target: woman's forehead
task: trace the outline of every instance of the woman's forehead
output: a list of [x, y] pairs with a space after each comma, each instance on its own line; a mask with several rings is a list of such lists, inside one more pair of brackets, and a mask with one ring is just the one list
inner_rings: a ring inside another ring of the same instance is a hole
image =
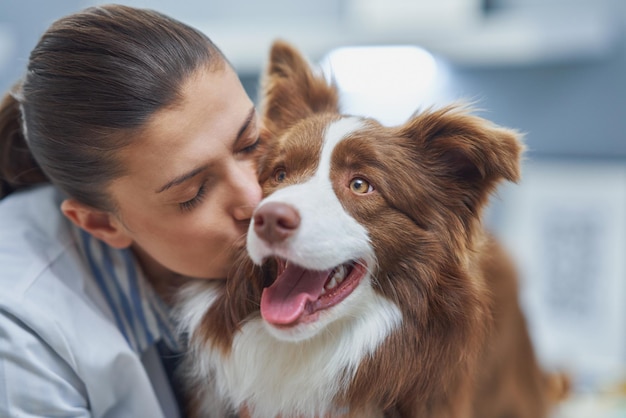
[[246, 115], [252, 104], [236, 74], [233, 70], [227, 68], [217, 71], [200, 71], [189, 77], [183, 84], [181, 90], [181, 99], [177, 105], [159, 110], [147, 121], [140, 134], [140, 140], [150, 142], [161, 140], [180, 138], [182, 133], [187, 133], [209, 128], [213, 131], [226, 130], [230, 127], [236, 129], [233, 123]]
[[221, 153], [228, 151], [241, 128], [243, 122], [248, 118], [253, 105], [242, 86], [235, 72], [229, 66], [224, 69], [200, 72], [190, 77], [183, 85], [181, 102], [176, 106], [158, 111], [151, 117], [132, 144], [123, 150], [122, 161], [130, 175], [145, 175], [150, 172], [156, 172], [156, 176], [172, 176], [190, 164], [196, 164], [201, 160], [219, 158]]

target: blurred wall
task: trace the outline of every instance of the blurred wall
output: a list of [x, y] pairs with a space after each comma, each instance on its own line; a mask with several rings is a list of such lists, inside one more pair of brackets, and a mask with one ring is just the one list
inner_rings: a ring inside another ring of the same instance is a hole
[[[609, 3], [600, 1], [617, 22], [618, 37], [611, 50], [595, 57], [543, 63], [499, 65], [451, 65], [453, 89], [456, 95], [477, 100], [479, 106], [489, 112], [489, 117], [499, 123], [516, 128], [527, 133], [527, 143], [532, 156], [559, 156], [589, 158], [622, 158], [626, 157], [626, 34], [626, 2], [615, 0]], [[23, 72], [29, 52], [48, 25], [55, 19], [87, 5], [98, 2], [75, 0], [3, 0], [0, 4], [0, 90], [5, 91]], [[316, 22], [337, 22], [346, 11], [345, 1], [294, 2], [283, 0], [274, 0], [261, 3], [243, 0], [231, 1], [175, 2], [163, 0], [149, 2], [137, 0], [124, 3], [153, 7], [168, 12], [179, 18], [203, 23], [202, 14], [217, 16], [221, 20], [256, 17], [267, 20], [270, 14], [277, 20], [311, 19]], [[247, 68], [240, 75], [251, 95], [256, 95], [258, 73]], [[491, 0], [490, 4], [510, 7], [521, 4], [537, 5], [543, 2], [528, 0]], [[549, 0], [566, 11], [574, 3], [594, 4], [593, 0], [561, 2]], [[248, 35], [254, 37], [254, 31]]]
[[622, 37], [612, 54], [598, 60], [553, 64], [549, 65], [517, 68], [480, 68], [469, 69], [457, 68], [454, 72], [454, 82], [460, 94], [478, 98], [480, 107], [484, 108], [496, 122], [519, 129], [526, 133], [526, 142], [533, 157], [626, 158], [626, 37]]

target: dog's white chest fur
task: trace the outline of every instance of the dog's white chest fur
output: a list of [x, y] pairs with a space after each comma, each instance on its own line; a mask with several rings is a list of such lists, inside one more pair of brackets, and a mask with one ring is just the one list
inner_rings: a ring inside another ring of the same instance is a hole
[[[216, 403], [238, 408], [242, 405], [248, 405], [255, 418], [273, 418], [281, 414], [291, 416], [313, 417], [342, 412], [332, 403], [335, 396], [344, 391], [362, 359], [371, 354], [402, 319], [398, 307], [378, 295], [368, 285], [359, 287], [352, 295], [358, 302], [351, 304], [350, 315], [339, 319], [311, 338], [297, 342], [279, 340], [270, 333], [260, 317], [251, 320], [244, 325], [234, 338], [231, 354], [225, 356], [219, 351], [205, 345], [191, 347], [195, 381], [208, 388], [203, 416], [220, 418], [225, 409], [220, 409]], [[186, 297], [181, 309], [184, 327], [190, 331], [194, 329], [208, 308], [206, 303], [214, 300], [220, 290], [218, 285], [196, 283], [184, 290]]]

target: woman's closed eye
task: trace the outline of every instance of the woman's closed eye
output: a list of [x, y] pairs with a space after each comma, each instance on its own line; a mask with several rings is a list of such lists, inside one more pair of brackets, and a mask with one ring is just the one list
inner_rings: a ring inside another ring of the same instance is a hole
[[203, 201], [206, 196], [207, 190], [207, 183], [208, 182], [204, 181], [199, 188], [195, 196], [187, 201], [181, 202], [179, 204], [181, 211], [186, 212], [190, 211]]
[[[208, 180], [204, 180], [198, 189], [195, 195], [190, 199], [183, 202], [179, 202], [178, 205], [182, 212], [188, 212], [192, 210], [201, 203], [203, 202], [206, 197], [209, 188], [208, 184]], [[242, 148], [238, 152], [245, 155], [249, 155], [253, 153], [258, 150], [262, 142], [261, 136], [257, 136], [250, 144]]]
[[242, 149], [240, 152], [244, 154], [250, 154], [257, 150], [261, 142], [261, 137], [257, 137], [255, 141], [251, 144]]

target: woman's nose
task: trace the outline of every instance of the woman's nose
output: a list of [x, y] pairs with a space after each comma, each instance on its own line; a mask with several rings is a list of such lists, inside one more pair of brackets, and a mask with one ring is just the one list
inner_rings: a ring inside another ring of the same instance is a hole
[[233, 217], [239, 221], [245, 221], [251, 219], [254, 210], [259, 203], [262, 197], [262, 191], [258, 182], [256, 170], [253, 165], [242, 162], [240, 169], [235, 171], [232, 175], [233, 195], [233, 205], [232, 209]]

